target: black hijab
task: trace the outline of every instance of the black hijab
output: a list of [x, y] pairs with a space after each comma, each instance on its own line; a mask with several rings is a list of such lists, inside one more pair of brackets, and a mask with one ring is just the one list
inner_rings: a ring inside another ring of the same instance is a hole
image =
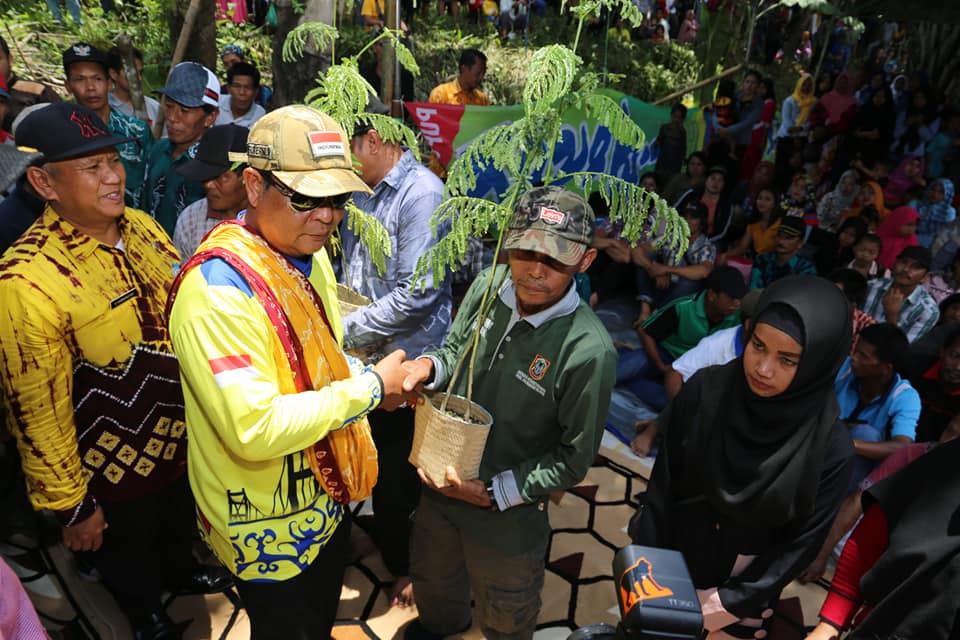
[[686, 450], [686, 469], [700, 468], [698, 489], [713, 507], [732, 518], [775, 527], [812, 511], [827, 443], [839, 412], [834, 393], [834, 377], [850, 347], [852, 318], [847, 301], [837, 285], [818, 277], [802, 275], [785, 277], [766, 288], [758, 303], [755, 324], [766, 323], [802, 339], [803, 351], [793, 381], [785, 391], [767, 399], [754, 394], [746, 382], [743, 356], [725, 365], [701, 370], [688, 383], [698, 402], [675, 403], [671, 421], [687, 421], [689, 433]]

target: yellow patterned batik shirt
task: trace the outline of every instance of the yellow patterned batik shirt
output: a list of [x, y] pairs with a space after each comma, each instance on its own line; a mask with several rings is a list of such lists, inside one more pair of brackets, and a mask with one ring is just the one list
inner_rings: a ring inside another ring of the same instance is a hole
[[177, 252], [160, 226], [143, 212], [127, 208], [118, 223], [122, 241], [116, 247], [108, 246], [77, 229], [49, 208], [0, 259], [0, 383], [7, 408], [7, 423], [18, 444], [27, 481], [28, 494], [34, 507], [52, 509], [65, 526], [85, 519], [100, 502], [131, 500], [164, 486], [184, 473], [186, 448], [183, 400], [176, 360], [172, 352], [164, 317], [165, 300], [180, 263]]

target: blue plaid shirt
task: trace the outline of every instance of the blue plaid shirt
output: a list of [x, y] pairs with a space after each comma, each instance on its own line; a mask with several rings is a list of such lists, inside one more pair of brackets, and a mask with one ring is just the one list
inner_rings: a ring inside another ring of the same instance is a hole
[[431, 215], [442, 200], [444, 185], [430, 170], [421, 165], [410, 151], [406, 150], [397, 164], [375, 188], [373, 195], [354, 193], [354, 202], [362, 210], [375, 217], [384, 225], [391, 239], [392, 255], [386, 259], [386, 271], [381, 275], [369, 258], [368, 252], [344, 222], [341, 227], [345, 273], [341, 273], [341, 280], [352, 289], [370, 298], [373, 302], [344, 318], [344, 347], [353, 349], [374, 347], [381, 355], [402, 347], [410, 359], [425, 351], [439, 349], [450, 324], [452, 301], [449, 275], [435, 288], [429, 273], [424, 291], [414, 287], [413, 274], [418, 260], [436, 244], [430, 225]]

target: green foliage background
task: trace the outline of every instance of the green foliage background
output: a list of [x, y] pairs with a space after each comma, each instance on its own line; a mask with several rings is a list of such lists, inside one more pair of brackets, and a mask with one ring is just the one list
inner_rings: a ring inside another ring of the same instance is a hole
[[[116, 1], [121, 9], [104, 18], [98, 2], [84, 4], [84, 26], [77, 28], [64, 11], [67, 27], [57, 25], [43, 0], [0, 0], [1, 33], [11, 44], [20, 74], [62, 86], [61, 51], [72, 43], [81, 40], [108, 49], [121, 32], [127, 32], [145, 55], [147, 88], [161, 87], [171, 59], [173, 45], [169, 37], [169, 0], [142, 0], [138, 3]], [[425, 101], [432, 87], [455, 76], [459, 51], [471, 47], [482, 49], [489, 59], [485, 90], [497, 104], [521, 104], [523, 87], [527, 83], [533, 49], [555, 43], [573, 43], [577, 22], [549, 12], [544, 19], [535, 19], [527, 43], [518, 38], [502, 44], [492, 23], [456, 23], [445, 17], [417, 18], [410, 44], [422, 71], [415, 79], [416, 97]], [[586, 27], [579, 50], [587, 70], [599, 73], [603, 83], [648, 102], [695, 82], [700, 68], [692, 48], [675, 43], [625, 42], [607, 36], [605, 19]], [[264, 83], [271, 84], [272, 37], [251, 26], [222, 21], [217, 24], [217, 50], [228, 44], [240, 44], [264, 75]], [[336, 58], [355, 55], [369, 40], [369, 33], [354, 24], [341, 25], [335, 52]], [[223, 77], [222, 67], [214, 71]], [[13, 45], [17, 41], [22, 55]]]

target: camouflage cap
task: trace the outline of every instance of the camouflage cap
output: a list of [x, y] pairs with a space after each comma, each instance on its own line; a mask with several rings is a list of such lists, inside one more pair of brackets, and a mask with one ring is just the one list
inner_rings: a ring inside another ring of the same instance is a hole
[[348, 138], [337, 122], [321, 111], [302, 105], [291, 105], [268, 113], [254, 124], [247, 139], [247, 154], [231, 153], [228, 158], [234, 162], [246, 162], [253, 168], [272, 172], [273, 176], [294, 191], [310, 197], [321, 197], [354, 192], [372, 193], [371, 189], [363, 182], [353, 169]]
[[530, 250], [545, 254], [568, 266], [577, 265], [591, 244], [595, 225], [595, 218], [592, 208], [581, 196], [557, 186], [546, 186], [532, 189], [521, 197], [515, 211], [508, 224], [504, 248]]

